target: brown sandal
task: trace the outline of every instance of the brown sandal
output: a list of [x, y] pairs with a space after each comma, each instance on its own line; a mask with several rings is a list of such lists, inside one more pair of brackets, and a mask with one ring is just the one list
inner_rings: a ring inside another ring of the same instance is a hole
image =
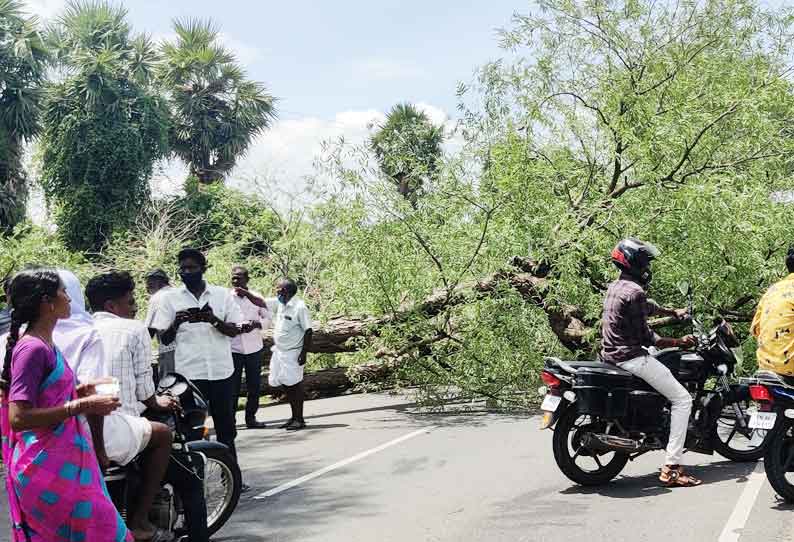
[[667, 465], [662, 468], [659, 480], [666, 487], [694, 487], [702, 484], [702, 481], [690, 475], [685, 474], [682, 466], [678, 465]]

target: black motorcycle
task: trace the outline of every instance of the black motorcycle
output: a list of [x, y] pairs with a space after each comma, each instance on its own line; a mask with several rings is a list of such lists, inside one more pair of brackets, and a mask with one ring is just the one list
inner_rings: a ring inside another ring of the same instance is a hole
[[[180, 413], [154, 414], [144, 413], [150, 419], [164, 423], [172, 428], [174, 437], [169, 471], [150, 511], [150, 521], [158, 528], [174, 532], [179, 536], [189, 534], [186, 519], [186, 504], [181, 496], [190, 495], [195, 506], [196, 491], [203, 492], [203, 500], [198, 493], [198, 500], [207, 507], [194, 514], [202, 521], [205, 514], [208, 534], [213, 535], [228, 521], [238, 503], [242, 487], [240, 469], [226, 445], [206, 439], [207, 430], [205, 424], [208, 411], [206, 402], [199, 391], [187, 378], [172, 372], [160, 378], [157, 385], [157, 394], [177, 397], [182, 408]], [[127, 512], [140, 482], [140, 467], [137, 459], [123, 467], [113, 466], [105, 472], [105, 480], [112, 499], [123, 518], [127, 519]]]
[[[665, 449], [669, 437], [670, 423], [670, 402], [642, 380], [614, 365], [600, 362], [565, 361], [555, 358], [546, 358], [541, 377], [545, 385], [539, 391], [545, 397], [541, 406], [544, 413], [541, 429], [554, 428], [553, 453], [558, 467], [571, 480], [582, 485], [602, 485], [618, 475], [629, 461], [648, 452]], [[767, 430], [750, 428], [749, 422], [755, 408], [747, 385], [729, 383], [738, 360], [738, 342], [730, 325], [722, 319], [707, 333], [693, 316], [691, 289], [685, 284], [682, 289], [689, 299], [690, 313], [698, 344], [692, 352], [675, 348], [651, 352], [693, 396], [693, 406], [685, 445], [687, 450], [707, 454], [717, 453], [733, 461], [754, 461], [763, 456], [770, 440]]]
[[759, 430], [767, 430], [771, 436], [764, 458], [764, 465], [767, 477], [774, 490], [787, 502], [794, 503], [794, 377], [785, 376], [766, 371], [760, 371], [752, 378], [745, 381], [749, 386], [751, 396], [760, 406], [752, 415], [749, 422], [750, 427]]

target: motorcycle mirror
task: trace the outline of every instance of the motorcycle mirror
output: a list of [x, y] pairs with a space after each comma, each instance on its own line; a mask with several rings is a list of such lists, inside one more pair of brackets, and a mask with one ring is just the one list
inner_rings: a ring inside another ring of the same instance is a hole
[[679, 290], [682, 294], [683, 295], [687, 297], [691, 294], [691, 286], [687, 281], [683, 281], [678, 284], [678, 288]]
[[170, 373], [161, 377], [158, 383], [158, 387], [163, 390], [169, 389], [177, 383], [177, 379], [175, 375]]
[[178, 397], [185, 393], [188, 388], [188, 384], [183, 381], [176, 383], [168, 390], [173, 396]]

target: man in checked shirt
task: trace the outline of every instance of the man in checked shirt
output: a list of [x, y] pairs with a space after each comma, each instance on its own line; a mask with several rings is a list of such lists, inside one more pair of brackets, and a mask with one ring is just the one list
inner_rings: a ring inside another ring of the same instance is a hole
[[142, 483], [127, 525], [137, 540], [169, 540], [170, 534], [156, 528], [148, 519], [149, 510], [168, 468], [172, 441], [171, 430], [167, 425], [141, 417], [144, 410], [168, 411], [179, 409], [177, 400], [172, 397], [156, 395], [152, 376], [150, 336], [144, 324], [134, 319], [137, 309], [134, 293], [135, 283], [128, 272], [112, 271], [93, 277], [86, 286], [86, 296], [93, 312], [95, 327], [101, 337], [109, 376], [117, 378], [120, 388], [121, 409], [104, 419], [103, 438], [108, 459], [120, 465], [126, 465], [141, 454], [146, 458], [142, 462]]
[[682, 319], [686, 317], [686, 311], [663, 309], [645, 295], [652, 276], [651, 263], [660, 253], [653, 245], [632, 238], [621, 240], [612, 252], [612, 261], [621, 272], [619, 278], [609, 286], [605, 299], [602, 323], [602, 344], [601, 359], [605, 362], [614, 364], [640, 378], [666, 397], [672, 404], [669, 437], [665, 462], [659, 479], [665, 486], [698, 486], [702, 481], [684, 473], [680, 463], [683, 452], [692, 402], [691, 395], [675, 378], [667, 367], [649, 354], [647, 348], [654, 346], [661, 349], [671, 347], [686, 348], [696, 345], [695, 337], [689, 336], [680, 339], [659, 337], [648, 325], [648, 317], [655, 314], [668, 315]]

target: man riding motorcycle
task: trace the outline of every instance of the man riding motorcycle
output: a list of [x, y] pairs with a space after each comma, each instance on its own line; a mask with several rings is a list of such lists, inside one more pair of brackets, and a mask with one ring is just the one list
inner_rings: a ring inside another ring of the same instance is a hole
[[662, 349], [672, 347], [686, 348], [696, 344], [694, 337], [688, 336], [681, 339], [659, 337], [648, 325], [648, 317], [657, 314], [664, 314], [681, 318], [685, 317], [685, 311], [672, 311], [664, 309], [647, 297], [646, 290], [652, 278], [651, 263], [659, 255], [659, 251], [652, 245], [633, 238], [621, 240], [611, 253], [612, 262], [621, 272], [619, 278], [609, 286], [605, 299], [602, 323], [602, 361], [613, 364], [643, 380], [667, 398], [672, 403], [670, 429], [666, 458], [659, 478], [664, 486], [696, 486], [702, 482], [691, 475], [685, 474], [680, 462], [683, 452], [692, 405], [691, 395], [675, 378], [667, 367], [650, 355], [647, 349], [652, 346]]

